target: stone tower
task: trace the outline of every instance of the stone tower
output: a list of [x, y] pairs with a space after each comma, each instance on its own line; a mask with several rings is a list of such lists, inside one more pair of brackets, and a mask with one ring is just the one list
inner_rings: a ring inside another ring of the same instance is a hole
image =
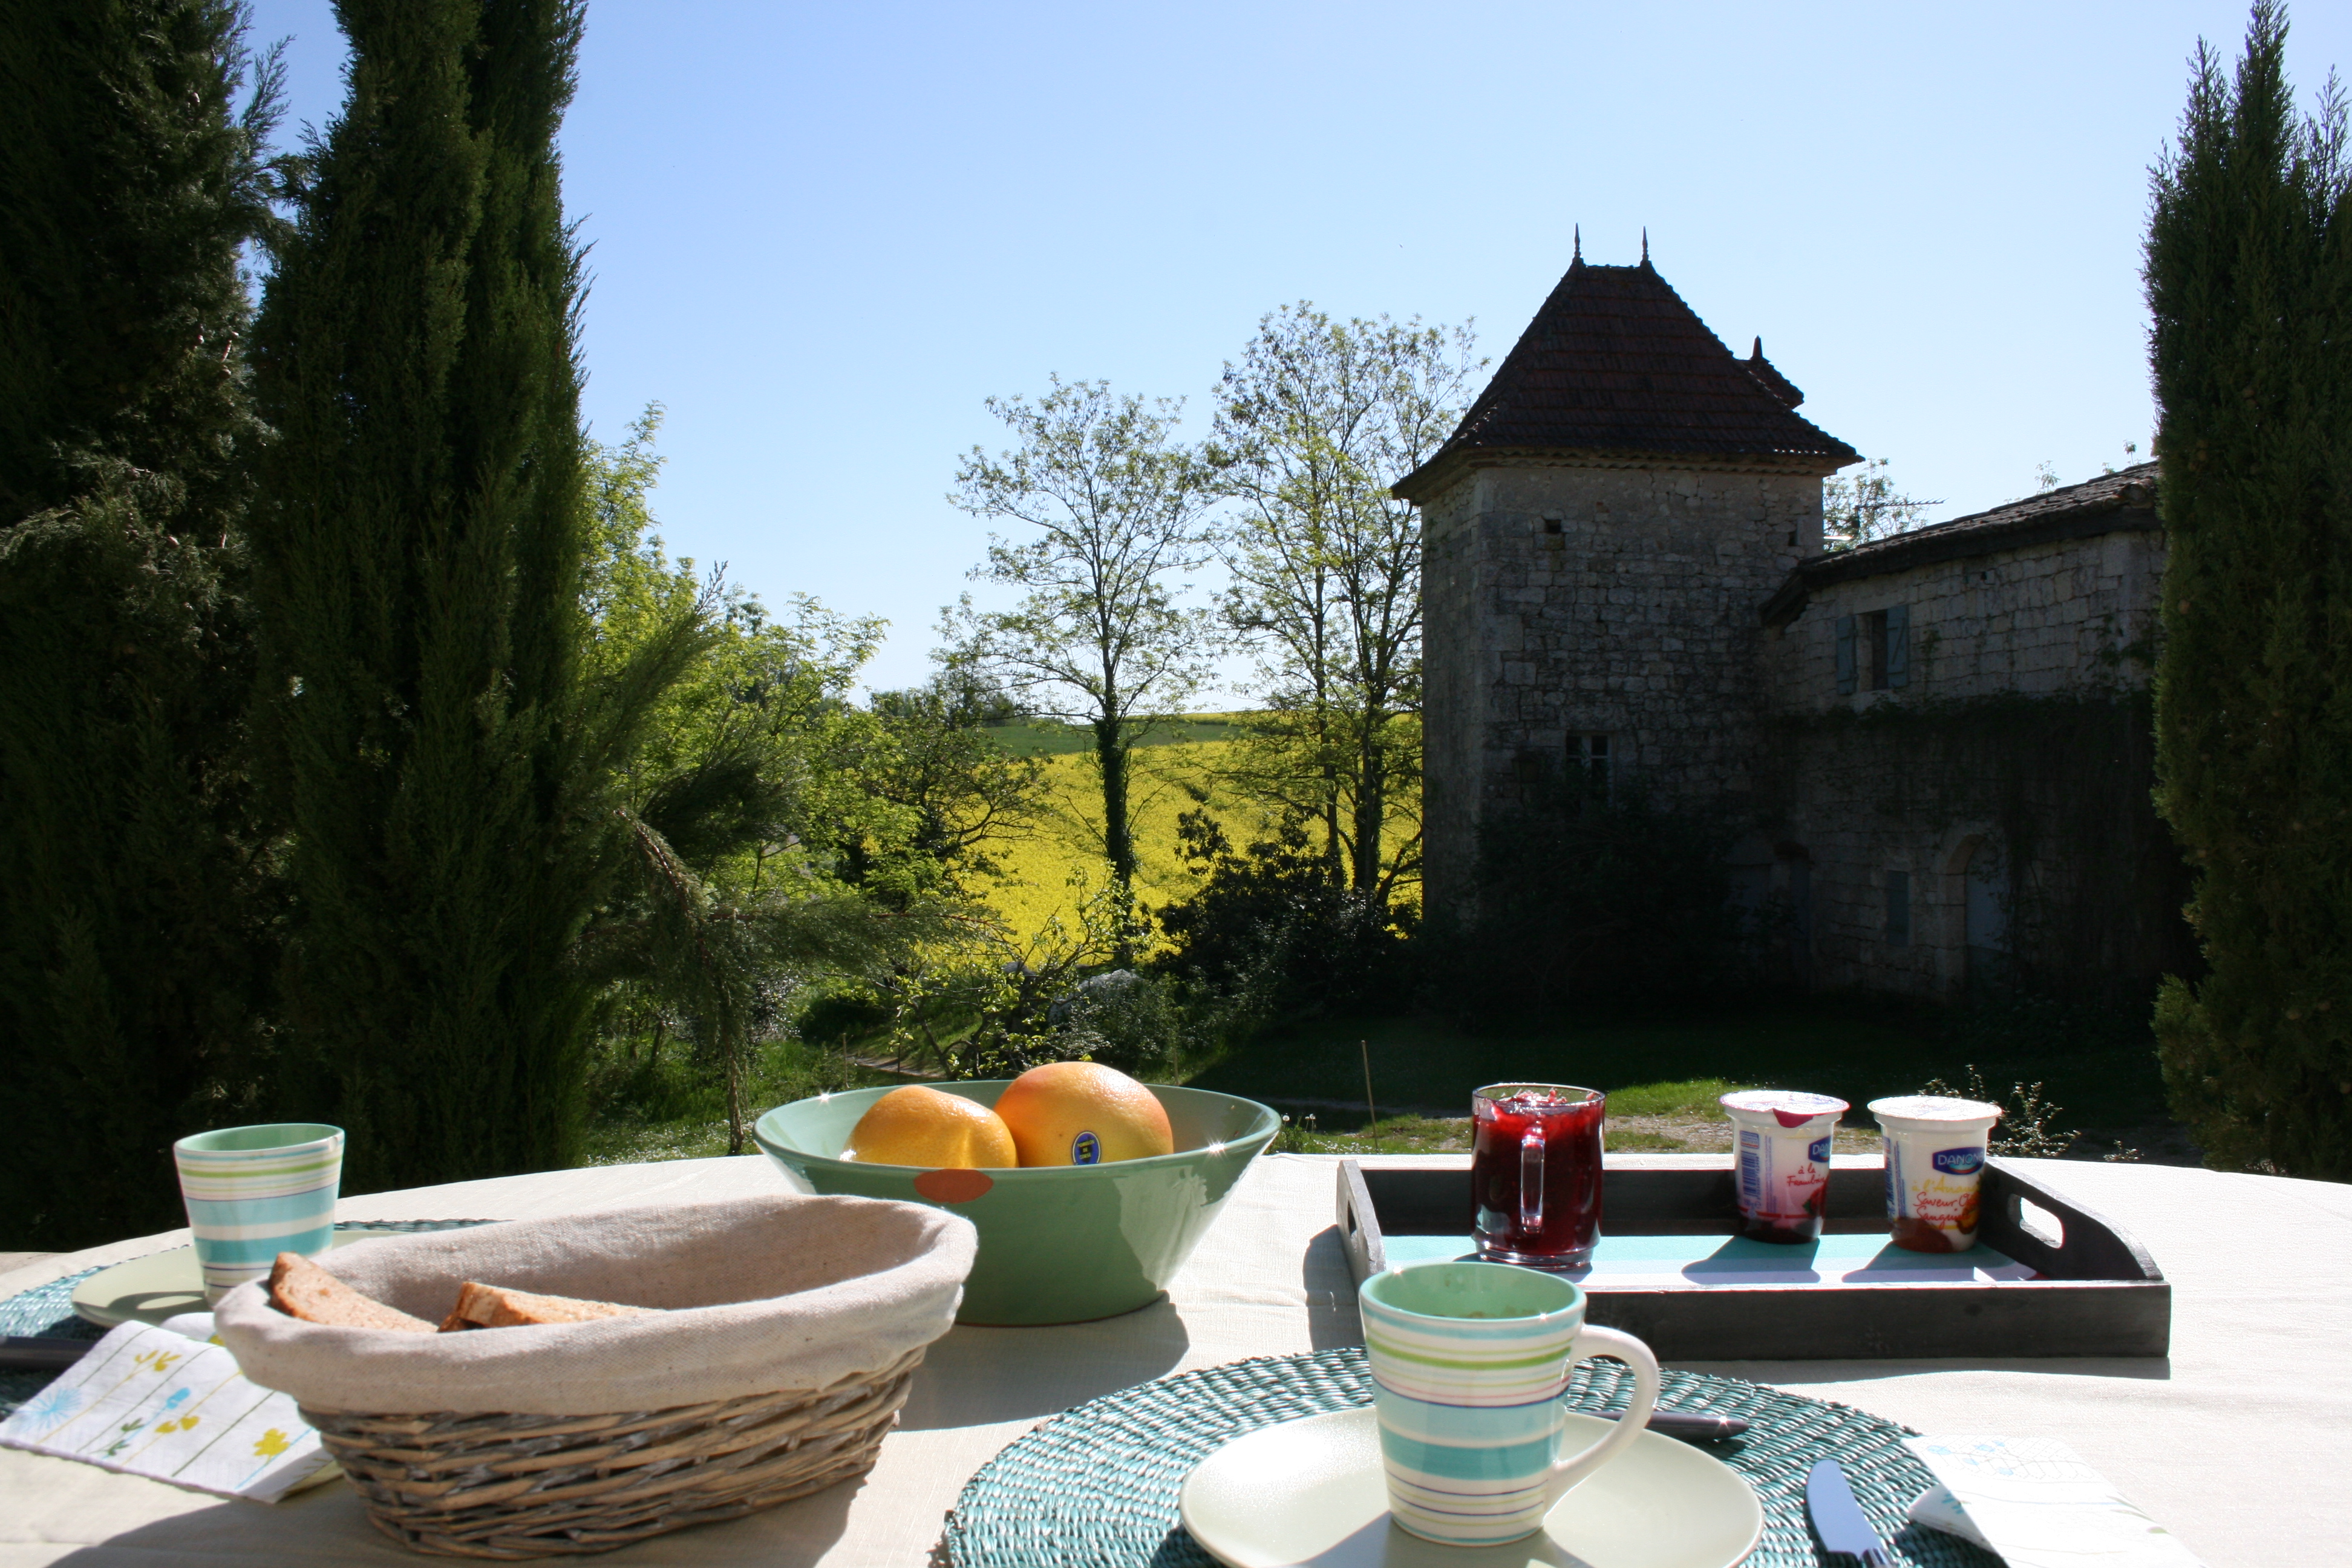
[[1690, 800], [1752, 790], [1760, 739], [1760, 609], [1799, 561], [1822, 551], [1821, 479], [1860, 457], [1794, 413], [1802, 395], [1756, 351], [1743, 361], [1723, 344], [1652, 267], [1645, 248], [1639, 266], [1602, 268], [1576, 259], [1445, 446], [1392, 489], [1423, 511], [1425, 688], [1425, 900], [1433, 922], [1456, 923], [1472, 914], [1480, 822], [1563, 767], [1582, 768], [1618, 785], [1634, 778], [1665, 797]]

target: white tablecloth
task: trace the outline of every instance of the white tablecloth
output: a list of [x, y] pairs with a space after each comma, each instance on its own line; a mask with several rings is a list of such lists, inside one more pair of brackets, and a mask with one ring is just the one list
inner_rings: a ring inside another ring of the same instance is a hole
[[[2061, 1436], [2216, 1568], [2352, 1562], [2352, 1186], [2155, 1166], [2026, 1162], [2036, 1179], [2123, 1224], [2147, 1247], [2176, 1287], [2170, 1360], [1691, 1363], [1859, 1406], [1929, 1433]], [[971, 1473], [1013, 1437], [1067, 1406], [1155, 1376], [1238, 1359], [1360, 1342], [1350, 1286], [1332, 1221], [1335, 1160], [1279, 1155], [1259, 1161], [1164, 1302], [1108, 1322], [1045, 1329], [959, 1328], [931, 1350], [898, 1429], [866, 1480], [747, 1520], [665, 1536], [599, 1560], [614, 1563], [760, 1563], [765, 1568], [914, 1568], [926, 1561], [945, 1513]], [[0, 1449], [0, 1568], [61, 1563], [191, 1568], [234, 1563], [418, 1563], [372, 1530], [350, 1488], [338, 1482], [273, 1506], [219, 1500], [61, 1460]], [[761, 1157], [548, 1173], [348, 1199], [340, 1218], [515, 1218], [772, 1189], [782, 1180]], [[185, 1241], [178, 1231], [51, 1259], [0, 1278], [1, 1297], [82, 1268]], [[1721, 1157], [1628, 1156], [1642, 1164]]]

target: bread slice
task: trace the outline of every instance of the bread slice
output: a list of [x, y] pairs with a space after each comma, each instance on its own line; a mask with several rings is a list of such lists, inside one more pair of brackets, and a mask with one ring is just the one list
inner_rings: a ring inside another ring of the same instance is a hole
[[307, 1258], [290, 1252], [278, 1253], [270, 1276], [269, 1293], [273, 1303], [283, 1312], [303, 1321], [325, 1325], [420, 1333], [436, 1332], [434, 1324], [402, 1312], [353, 1289]]
[[608, 1318], [645, 1315], [649, 1310], [618, 1304], [530, 1293], [468, 1281], [463, 1287], [449, 1319], [442, 1326], [442, 1332], [459, 1328], [486, 1328], [582, 1322]]

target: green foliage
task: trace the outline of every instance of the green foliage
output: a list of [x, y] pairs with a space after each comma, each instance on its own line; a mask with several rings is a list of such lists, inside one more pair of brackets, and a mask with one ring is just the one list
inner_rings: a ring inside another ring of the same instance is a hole
[[[1930, 1079], [1918, 1092], [1925, 1095], [1958, 1098], [2000, 1106], [2003, 1114], [1988, 1139], [1988, 1151], [1994, 1155], [2044, 1158], [2064, 1157], [2081, 1141], [2083, 1134], [2059, 1122], [2064, 1109], [2048, 1100], [2042, 1081], [2013, 1083], [2008, 1096], [1996, 1096], [1987, 1086], [1976, 1065], [1969, 1063], [1958, 1085], [1937, 1078]], [[2117, 1152], [2125, 1163], [2137, 1157], [2129, 1150]]]
[[875, 989], [874, 997], [888, 1009], [888, 1048], [896, 1059], [912, 1059], [952, 1079], [1008, 1078], [1040, 1063], [1087, 1058], [1097, 1041], [1077, 1037], [1068, 1026], [1070, 999], [1089, 973], [1112, 962], [1129, 928], [1129, 902], [1110, 887], [1090, 888], [1080, 879], [1076, 925], [1055, 916], [1034, 933], [1018, 933], [997, 920], [974, 912], [959, 921], [950, 937], [907, 957]]
[[[847, 689], [880, 638], [879, 621], [835, 617], [812, 598], [795, 597], [790, 620], [772, 621], [761, 603], [667, 557], [650, 512], [659, 410], [648, 409], [617, 448], [590, 444], [585, 457], [598, 540], [584, 571], [591, 667], [615, 681], [687, 624], [709, 626], [698, 655], [653, 705], [646, 736], [621, 765], [614, 816], [625, 826], [629, 868], [582, 932], [575, 956], [583, 975], [609, 986], [600, 1072], [650, 1028], [649, 1065], [673, 1026], [693, 1047], [682, 1070], [698, 1071], [722, 1093], [729, 1153], [743, 1153], [750, 1113], [747, 1085], [767, 1044], [786, 1034], [802, 989], [816, 974], [878, 974], [941, 929], [923, 899], [949, 879], [949, 862], [999, 829], [940, 808], [963, 834], [950, 846], [919, 842], [922, 814], [890, 798], [876, 781], [905, 757], [899, 731], [847, 702]], [[1020, 770], [972, 732], [983, 769]]]
[[1378, 891], [1359, 891], [1331, 874], [1328, 855], [1296, 817], [1282, 822], [1267, 836], [1238, 850], [1206, 810], [1192, 810], [1179, 817], [1180, 855], [1200, 882], [1193, 893], [1157, 911], [1171, 949], [1155, 965], [1202, 992], [1222, 997], [1235, 1032], [1275, 1019], [1392, 1005], [1409, 995], [1412, 986], [1410, 939], [1415, 926], [1413, 909], [1389, 904]]
[[574, 952], [595, 912], [660, 857], [614, 796], [612, 780], [635, 751], [648, 712], [703, 644], [699, 621], [680, 614], [612, 668], [588, 658], [583, 571], [593, 543], [582, 467], [575, 331], [581, 258], [562, 211], [554, 135], [572, 93], [581, 18], [574, 0], [419, 0], [404, 6], [341, 8], [351, 49], [345, 107], [307, 156], [257, 329], [258, 392], [278, 431], [254, 524], [277, 787], [294, 838], [288, 868], [296, 892], [282, 990], [295, 1047], [282, 1090], [289, 1106], [350, 1129], [349, 1182], [358, 1189], [562, 1165], [573, 1155], [598, 980]]
[[[942, 620], [943, 660], [950, 673], [998, 682], [1046, 716], [1089, 728], [1103, 805], [1104, 852], [1113, 889], [1131, 911], [1137, 860], [1129, 780], [1131, 750], [1154, 721], [1174, 717], [1205, 675], [1206, 616], [1178, 604], [1179, 576], [1204, 563], [1207, 550], [1201, 517], [1212, 496], [1199, 458], [1175, 441], [1176, 405], [1111, 395], [1106, 383], [1054, 382], [1038, 400], [991, 398], [987, 406], [1012, 430], [1015, 447], [993, 458], [976, 447], [959, 468], [953, 502], [977, 517], [1017, 522], [1029, 531], [1016, 540], [992, 534], [987, 561], [971, 576], [1020, 590], [1022, 596], [1011, 609], [982, 612], [966, 597]], [[1124, 963], [1134, 952], [1133, 915], [1123, 915], [1115, 948]]]
[[950, 673], [918, 689], [876, 693], [862, 723], [845, 735], [838, 754], [877, 807], [842, 846], [843, 876], [893, 897], [943, 891], [972, 897], [973, 879], [1006, 876], [1002, 847], [1034, 831], [1047, 809], [1044, 756], [1009, 752], [981, 726], [1004, 717], [1012, 700], [1000, 692], [976, 688]]
[[2217, 1166], [2267, 1166], [2310, 1178], [2352, 1178], [2352, 203], [2344, 98], [2331, 87], [2314, 118], [2298, 117], [2284, 71], [2284, 11], [2258, 3], [2234, 78], [2200, 45], [2178, 147], [2157, 170], [2146, 267], [2162, 473], [2159, 502], [2168, 538], [2157, 705], [2158, 798], [2198, 876], [2190, 915], [2210, 970], [2200, 984], [2168, 983], [2155, 1015], [2171, 1101]]
[[[248, 785], [246, 718], [252, 679], [244, 515], [259, 437], [238, 348], [248, 320], [237, 252], [267, 226], [264, 142], [276, 106], [277, 68], [245, 55], [242, 8], [220, 0], [125, 0], [89, 5], [0, 3], [0, 1100], [24, 1110], [0, 1174], [0, 1202], [19, 1244], [61, 1248], [177, 1224], [169, 1142], [196, 1126], [243, 1117], [268, 1041], [272, 832]], [[233, 103], [249, 79], [257, 89], [241, 116]]]
[[[1267, 314], [1238, 363], [1224, 367], [1209, 458], [1235, 510], [1216, 538], [1231, 580], [1220, 605], [1228, 628], [1255, 653], [1265, 712], [1251, 715], [1227, 774], [1255, 800], [1316, 825], [1334, 879], [1379, 903], [1418, 878], [1422, 599], [1418, 510], [1387, 488], [1436, 452], [1460, 418], [1479, 370], [1470, 330], [1358, 319], [1339, 324], [1304, 301]], [[1387, 837], [1401, 813], [1415, 825], [1397, 842]]]
[[1823, 549], [1832, 552], [1906, 531], [1922, 525], [1927, 509], [1940, 502], [1918, 500], [1896, 490], [1886, 458], [1868, 459], [1858, 472], [1835, 475], [1822, 481]]

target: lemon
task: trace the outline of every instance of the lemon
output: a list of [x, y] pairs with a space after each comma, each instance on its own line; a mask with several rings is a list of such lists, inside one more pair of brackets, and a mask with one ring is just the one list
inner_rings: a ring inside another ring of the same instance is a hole
[[841, 1158], [860, 1163], [934, 1168], [1009, 1167], [1019, 1163], [1015, 1142], [1005, 1123], [992, 1110], [978, 1102], [924, 1086], [907, 1086], [893, 1090], [875, 1101], [859, 1119]]
[[1042, 1066], [1026, 1071], [1007, 1087], [996, 1103], [996, 1113], [1010, 1131], [1022, 1166], [1086, 1165], [1172, 1153], [1172, 1133], [1165, 1110], [1148, 1088], [1117, 1070], [1097, 1063], [1072, 1061]]

